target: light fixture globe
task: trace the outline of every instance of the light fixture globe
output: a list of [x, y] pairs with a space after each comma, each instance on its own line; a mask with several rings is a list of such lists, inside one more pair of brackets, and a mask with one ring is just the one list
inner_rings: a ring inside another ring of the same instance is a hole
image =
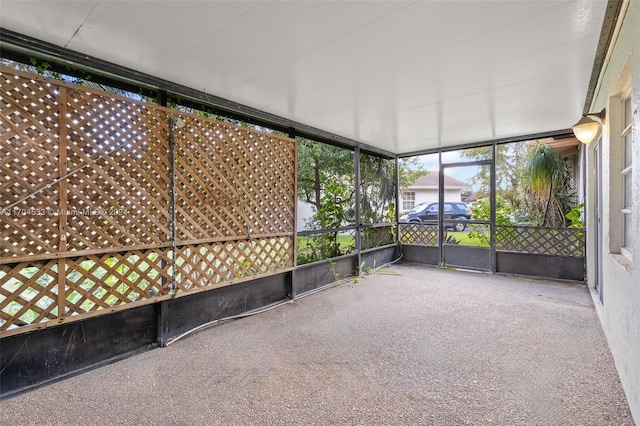
[[574, 134], [579, 141], [585, 144], [592, 142], [595, 138], [599, 130], [600, 122], [596, 121], [592, 119], [587, 116], [585, 116], [577, 123], [572, 127]]
[[[584, 114], [582, 118], [574, 125], [572, 127], [574, 134], [579, 141], [585, 144], [592, 142], [596, 137], [599, 131], [600, 125], [603, 124], [606, 116], [606, 109], [603, 108], [601, 112]], [[596, 117], [596, 120], [589, 117]]]

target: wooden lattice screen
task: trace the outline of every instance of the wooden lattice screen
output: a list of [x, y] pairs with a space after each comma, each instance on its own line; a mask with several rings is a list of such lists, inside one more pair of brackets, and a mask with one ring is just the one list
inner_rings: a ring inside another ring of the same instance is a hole
[[585, 231], [581, 228], [556, 228], [521, 226], [496, 226], [496, 250], [532, 254], [539, 254], [566, 257], [573, 257], [580, 258], [585, 256]]
[[409, 223], [399, 224], [399, 233], [400, 241], [404, 244], [414, 245], [433, 246], [438, 247], [438, 224]]
[[[585, 256], [585, 230], [580, 228], [557, 228], [522, 226], [496, 226], [495, 249], [499, 251], [504, 251], [529, 254], [537, 254], [555, 256], [580, 258]], [[406, 223], [399, 226], [400, 239], [403, 244], [429, 246], [438, 246], [438, 226], [433, 224]]]
[[1, 175], [0, 211], [2, 220], [0, 247], [0, 336], [68, 320], [226, 285], [267, 274], [289, 270], [295, 263], [296, 146], [294, 140], [105, 93], [0, 67], [0, 162]]

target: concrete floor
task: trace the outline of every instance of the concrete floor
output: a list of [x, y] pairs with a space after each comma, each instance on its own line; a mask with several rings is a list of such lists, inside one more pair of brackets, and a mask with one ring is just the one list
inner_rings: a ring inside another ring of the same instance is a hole
[[344, 284], [254, 316], [230, 321], [190, 335], [166, 348], [156, 349], [4, 401], [0, 401], [0, 425], [51, 424], [248, 425], [313, 424], [360, 425], [383, 424], [465, 425], [469, 424], [526, 425], [633, 425], [616, 371], [586, 286], [412, 266], [395, 266], [355, 282]]

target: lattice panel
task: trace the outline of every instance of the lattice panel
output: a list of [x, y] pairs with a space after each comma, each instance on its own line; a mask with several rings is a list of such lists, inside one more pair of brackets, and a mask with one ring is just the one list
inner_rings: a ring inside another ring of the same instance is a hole
[[68, 94], [68, 171], [75, 170], [99, 158], [104, 154], [112, 152], [68, 179], [68, 209], [70, 214], [67, 218], [69, 229], [68, 250], [77, 250], [112, 247], [127, 247], [169, 241], [171, 236], [170, 189], [169, 125], [167, 114], [150, 106], [95, 93], [71, 89]]
[[178, 240], [185, 241], [210, 238], [247, 236], [248, 230], [253, 234], [269, 234], [293, 231], [295, 198], [295, 143], [232, 125], [202, 118], [187, 117], [183, 128], [179, 130], [176, 140], [176, 179]]
[[399, 224], [400, 239], [403, 244], [414, 245], [433, 246], [438, 247], [438, 226], [434, 224], [407, 223], [408, 224]]
[[55, 214], [58, 208], [58, 186], [53, 186], [9, 209], [10, 205], [42, 188], [59, 177], [59, 162], [58, 129], [59, 125], [57, 91], [55, 87], [46, 82], [20, 75], [15, 75], [0, 68], [0, 163], [0, 214], [3, 218], [0, 230], [0, 257], [48, 253], [57, 251], [58, 243], [58, 218]]
[[66, 315], [83, 313], [111, 307], [167, 294], [172, 280], [170, 271], [171, 265], [171, 260], [167, 249], [161, 250], [131, 251], [124, 253], [105, 254], [98, 256], [88, 256], [75, 259], [68, 259], [66, 274]]
[[496, 226], [496, 250], [533, 254], [539, 254], [581, 258], [585, 256], [585, 233], [583, 229], [575, 228], [555, 228], [512, 226]]
[[0, 266], [0, 331], [7, 330], [22, 326], [44, 322], [57, 318], [57, 261], [51, 260], [43, 262], [33, 262]]
[[263, 238], [250, 241], [239, 241], [182, 246], [178, 248], [176, 261], [177, 267], [176, 283], [179, 290], [186, 291], [196, 288], [219, 284], [246, 277], [255, 276], [293, 266], [293, 237], [288, 237]]
[[[171, 156], [171, 110], [60, 82], [53, 86], [50, 80], [0, 67], [0, 169], [1, 182], [0, 205], [1, 221], [0, 258], [50, 253], [55, 259], [0, 265], [0, 331], [127, 304], [169, 294], [175, 273], [179, 292], [294, 267], [295, 147], [295, 141], [212, 120], [181, 114], [187, 126], [174, 128], [175, 162]], [[172, 164], [176, 171], [175, 186], [178, 240], [184, 241], [173, 264], [174, 253], [168, 248], [144, 248], [169, 245], [172, 233]], [[3, 208], [40, 189], [39, 193], [7, 212]], [[73, 257], [58, 258], [57, 252], [91, 250]], [[196, 240], [222, 239], [226, 241], [196, 244]], [[253, 240], [243, 240], [250, 232]], [[291, 236], [268, 237], [287, 233]]]

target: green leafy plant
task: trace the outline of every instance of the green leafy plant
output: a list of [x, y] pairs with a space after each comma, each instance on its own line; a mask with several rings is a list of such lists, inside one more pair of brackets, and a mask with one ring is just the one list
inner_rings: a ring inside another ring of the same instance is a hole
[[58, 72], [48, 70], [52, 67], [50, 63], [45, 61], [40, 61], [34, 57], [30, 57], [29, 60], [32, 66], [34, 67], [37, 74], [47, 77], [51, 77], [57, 79], [62, 79], [62, 74]]
[[[326, 185], [326, 190], [321, 197], [321, 207], [307, 222], [307, 227], [314, 229], [333, 229], [340, 228], [344, 224], [347, 213], [347, 206], [340, 201], [347, 197], [347, 188], [338, 183], [330, 183]], [[345, 236], [341, 235], [337, 232], [330, 232], [313, 235], [306, 237], [304, 246], [299, 244], [298, 264], [310, 263], [316, 261], [324, 259], [328, 259], [346, 254], [352, 251], [354, 245], [344, 244]]]
[[340, 275], [335, 269], [335, 264], [332, 260], [330, 263], [330, 265], [331, 271], [336, 281], [336, 283], [339, 279], [339, 275]]
[[565, 216], [571, 222], [569, 226], [571, 228], [584, 228], [585, 226], [584, 222], [581, 219], [581, 213], [585, 203], [581, 203], [569, 211]]
[[[510, 201], [503, 196], [498, 194], [496, 197], [496, 225], [513, 225], [513, 213]], [[484, 197], [476, 202], [473, 208], [472, 216], [474, 220], [485, 221], [490, 221], [490, 197]], [[483, 226], [471, 226], [471, 230], [468, 235], [471, 238], [480, 240], [484, 245], [489, 245], [489, 233], [485, 230]]]

